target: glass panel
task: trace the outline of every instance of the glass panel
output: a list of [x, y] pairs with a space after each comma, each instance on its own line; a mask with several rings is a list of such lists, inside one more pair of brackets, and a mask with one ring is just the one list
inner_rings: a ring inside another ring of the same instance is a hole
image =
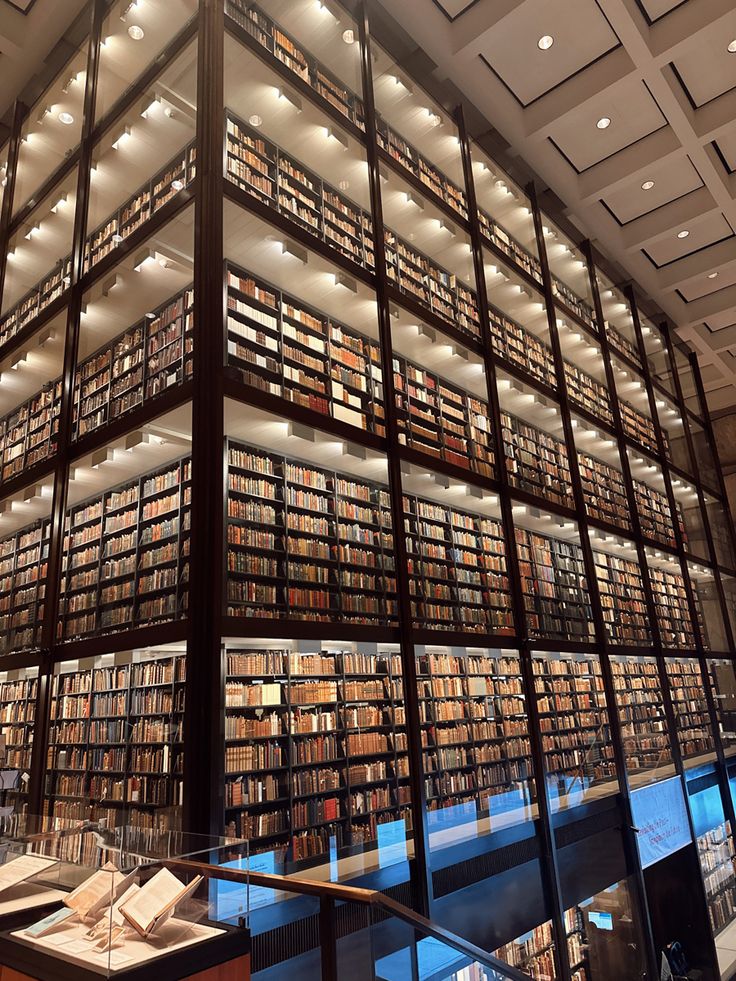
[[12, 212], [14, 216], [45, 184], [79, 144], [81, 134], [86, 76], [88, 41], [73, 54], [57, 77], [31, 109], [21, 131], [21, 143], [18, 160]]
[[498, 496], [410, 464], [402, 482], [404, 493], [404, 521], [410, 565], [412, 604], [412, 616], [417, 627], [459, 630], [507, 637], [513, 633], [512, 606]]
[[668, 460], [681, 470], [691, 475], [695, 475], [687, 443], [682, 415], [673, 402], [659, 392], [655, 392], [655, 400], [658, 418], [665, 445], [665, 449]]
[[133, 0], [129, 4], [126, 0], [120, 8], [114, 7], [103, 23], [101, 33], [102, 42], [97, 85], [95, 119], [100, 120], [134, 85], [146, 69], [152, 65], [197, 11], [197, 0]]
[[705, 491], [704, 496], [707, 514], [716, 553], [716, 559], [718, 564], [732, 570], [736, 568], [736, 557], [734, 553], [733, 536], [733, 520], [730, 510], [718, 500]]
[[682, 757], [684, 761], [715, 757], [715, 746], [704, 686], [705, 682], [699, 661], [694, 658], [680, 658], [666, 657], [665, 662], [676, 726], [676, 733]]
[[185, 405], [146, 423], [141, 429], [116, 438], [107, 445], [76, 460], [70, 475], [62, 567], [60, 614], [56, 630], [59, 642], [183, 618], [188, 607], [190, 505], [191, 501], [191, 405]]
[[639, 317], [642, 335], [650, 376], [652, 380], [665, 388], [670, 395], [674, 397], [676, 393], [676, 388], [672, 372], [666, 339], [659, 327], [639, 310]]
[[273, 870], [289, 874], [324, 863], [324, 872], [333, 882], [378, 868], [407, 862], [410, 852], [411, 818], [402, 667], [397, 645], [328, 641], [231, 642], [227, 647], [226, 662], [224, 822], [226, 833], [250, 840], [251, 851], [276, 864]]
[[632, 542], [591, 529], [590, 536], [603, 613], [607, 634], [611, 643], [632, 646], [650, 645], [651, 641], [643, 577], [639, 564], [637, 551]]
[[474, 181], [482, 234], [541, 284], [542, 279], [537, 240], [530, 198], [525, 191], [489, 156], [472, 140], [470, 146]]
[[391, 325], [394, 375], [400, 440], [406, 446], [418, 452], [443, 459], [451, 464], [491, 478], [496, 471], [485, 368], [481, 357], [459, 343], [450, 344], [444, 336], [398, 305], [391, 305]]
[[[85, 258], [85, 270], [94, 267], [133, 234], [137, 243], [142, 236], [137, 231], [168, 203], [179, 196], [196, 176], [196, 147], [197, 44], [195, 40], [169, 65], [144, 94], [141, 102], [129, 108], [102, 136], [94, 148]], [[153, 259], [166, 262], [164, 254], [154, 255], [144, 249], [136, 257], [136, 266]]]
[[9, 142], [6, 142], [0, 149], [0, 210], [2, 209], [2, 205], [4, 198], [8, 180]]
[[[227, 109], [227, 140], [226, 175], [229, 182], [258, 203], [279, 212], [298, 228], [329, 244], [339, 254], [372, 270], [374, 263], [368, 170], [362, 138], [341, 122], [336, 123], [327, 108], [285, 84], [282, 75], [228, 34], [225, 40], [225, 97]], [[270, 242], [292, 256], [298, 256], [304, 248], [288, 241], [286, 232], [271, 233]]]
[[416, 647], [419, 698], [422, 723], [423, 762], [431, 849], [438, 851], [469, 839], [491, 835], [507, 827], [533, 820], [538, 814], [529, 740], [527, 707], [524, 693], [520, 655], [517, 651], [435, 646]]
[[631, 519], [626, 488], [617, 441], [607, 433], [591, 428], [588, 422], [573, 416], [572, 423], [586, 512], [593, 521], [615, 526], [627, 531], [631, 531]]
[[606, 373], [600, 346], [591, 337], [570, 318], [557, 309], [556, 320], [564, 361], [564, 367], [569, 397], [573, 407], [582, 408], [613, 428], [614, 422], [610, 396], [607, 384]]
[[607, 339], [611, 348], [618, 353], [623, 355], [638, 368], [642, 366], [630, 303], [624, 294], [600, 269], [596, 269], [596, 274], [602, 307]]
[[68, 311], [63, 311], [34, 333], [22, 351], [16, 350], [0, 360], [1, 383], [0, 388], [0, 478], [4, 483], [56, 453], [61, 405], [61, 378]]
[[615, 655], [610, 658], [616, 701], [621, 722], [624, 754], [629, 781], [632, 786], [637, 786], [671, 776], [675, 771], [662, 696], [662, 689], [656, 657]]
[[685, 407], [702, 419], [704, 410], [699, 398], [693, 369], [690, 359], [692, 353], [691, 349], [675, 336], [673, 342], [673, 348], [674, 358]]
[[635, 889], [629, 880], [625, 879], [579, 902], [564, 912], [569, 957], [573, 981], [609, 981], [614, 976], [634, 980], [646, 978], [647, 972], [644, 941], [641, 932], [641, 919], [637, 909]]
[[713, 694], [721, 741], [725, 754], [729, 756], [736, 754], [736, 670], [733, 661], [725, 659], [707, 658], [707, 663], [711, 686]]
[[663, 649], [682, 648], [695, 648], [695, 639], [680, 562], [674, 558], [646, 547], [645, 551], [648, 565], [648, 573], [653, 595], [658, 625]]
[[556, 382], [553, 357], [550, 345], [548, 320], [542, 294], [526, 282], [512, 266], [505, 265], [485, 248], [483, 254], [484, 269], [489, 306], [491, 339], [494, 353], [502, 359], [521, 369], [550, 389], [556, 388]]
[[413, 178], [412, 185], [422, 185], [453, 212], [464, 218], [468, 217], [461, 149], [453, 117], [405, 75], [386, 51], [373, 42], [372, 51], [374, 57], [373, 74], [379, 146], [394, 163]]
[[231, 436], [228, 447], [227, 615], [257, 621], [278, 619], [392, 625], [396, 617], [393, 541], [385, 458], [373, 451], [344, 442], [301, 424], [291, 423], [255, 407], [226, 402], [226, 427]]
[[730, 648], [726, 636], [720, 597], [715, 580], [715, 575], [712, 570], [692, 562], [688, 562], [688, 571], [696, 605], [702, 641], [705, 650], [719, 652], [727, 652]]
[[546, 653], [535, 651], [533, 655], [533, 667], [548, 790], [552, 811], [575, 806], [619, 791], [600, 661], [597, 654]]
[[559, 406], [546, 396], [536, 393], [533, 388], [502, 372], [498, 373], [497, 382], [501, 412], [502, 434], [508, 475], [511, 487], [560, 505], [570, 506], [573, 494], [568, 454]]
[[26, 487], [0, 502], [0, 654], [38, 650], [41, 644], [45, 605], [50, 539], [50, 522], [53, 491], [53, 474], [42, 483]]
[[48, 761], [44, 791], [44, 817], [103, 821], [111, 828], [128, 824], [141, 829], [162, 830], [178, 826], [183, 795], [183, 723], [185, 680], [185, 647], [176, 645], [163, 651], [150, 648], [61, 663], [55, 667], [51, 690], [51, 718]]
[[143, 248], [160, 258], [140, 265], [136, 252], [130, 253], [117, 264], [103, 284], [97, 283], [84, 294], [78, 349], [74, 396], [74, 436], [79, 438], [170, 392], [191, 377], [193, 342], [193, 263], [194, 235], [193, 208], [189, 208], [157, 233]]
[[77, 184], [77, 170], [75, 167], [44, 199], [10, 239], [0, 322], [0, 347], [26, 328], [66, 291], [70, 284], [72, 244]]
[[721, 580], [724, 591], [726, 603], [726, 609], [730, 623], [732, 636], [736, 637], [736, 579], [732, 576], [721, 574]]
[[364, 130], [364, 111], [361, 96], [361, 74], [357, 24], [342, 7], [327, 0], [318, 4], [308, 0], [263, 0], [259, 5], [246, 0], [226, 0], [226, 13], [240, 29], [235, 32], [241, 42], [259, 51], [260, 58], [267, 52], [280, 72], [292, 73], [291, 81], [300, 92], [310, 89], [309, 97], [313, 99], [329, 114], [342, 116], [359, 129]]
[[494, 951], [494, 956], [505, 962], [526, 972], [533, 978], [547, 979], [553, 981], [557, 977], [555, 967], [553, 951], [554, 947], [553, 929], [551, 921], [547, 921], [522, 936], [518, 937]]
[[528, 630], [532, 636], [552, 639], [593, 641], [592, 615], [578, 528], [575, 522], [550, 515], [522, 504], [514, 504], [515, 537], [520, 566]]
[[684, 479], [671, 474], [671, 481], [673, 493], [677, 504], [678, 514], [684, 547], [689, 554], [712, 562], [712, 559], [706, 537], [704, 518], [696, 488]]
[[659, 455], [656, 433], [652, 418], [648, 396], [642, 376], [612, 355], [611, 359], [616, 389], [624, 434], [651, 454]]
[[721, 931], [736, 918], [736, 852], [730, 824], [726, 821], [717, 776], [711, 768], [706, 768], [705, 772], [697, 769], [687, 784], [691, 811], [695, 828], [697, 851], [705, 887], [709, 918], [714, 935]]
[[[673, 549], [677, 548], [677, 542], [667, 490], [662, 468], [649, 457], [641, 455], [629, 448], [627, 451], [642, 535], [649, 539]], [[683, 496], [678, 502], [678, 512], [675, 518], [678, 522], [683, 538], [687, 536], [682, 503], [692, 504], [692, 500], [686, 498], [687, 490], [682, 484], [680, 489]]]
[[595, 316], [588, 264], [578, 245], [555, 224], [549, 216], [542, 212], [543, 231], [548, 259], [553, 282], [553, 291], [557, 300], [580, 318], [591, 329], [597, 333], [597, 325]]
[[692, 440], [696, 471], [701, 483], [715, 490], [719, 489], [718, 469], [706, 430], [692, 416], [688, 416], [687, 420]]
[[28, 811], [27, 797], [31, 768], [38, 688], [38, 667], [29, 667], [0, 672], [0, 737], [5, 741], [0, 768], [2, 776], [2, 812], [5, 819], [9, 813], [24, 814]]

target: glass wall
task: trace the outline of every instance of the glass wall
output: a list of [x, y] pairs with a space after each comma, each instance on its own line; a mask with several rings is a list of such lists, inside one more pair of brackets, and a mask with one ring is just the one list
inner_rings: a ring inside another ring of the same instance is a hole
[[589, 270], [586, 259], [578, 246], [549, 216], [542, 212], [543, 233], [552, 279], [553, 291], [558, 302], [566, 307], [591, 329], [597, 332]]

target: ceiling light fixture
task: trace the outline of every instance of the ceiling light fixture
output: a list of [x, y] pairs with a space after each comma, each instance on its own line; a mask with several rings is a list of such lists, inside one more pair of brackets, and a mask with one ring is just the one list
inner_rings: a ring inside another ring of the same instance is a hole
[[677, 234], [678, 239], [684, 239], [688, 237], [690, 233], [688, 229], [684, 229], [680, 231]]
[[350, 45], [354, 43], [355, 39], [354, 31], [352, 29], [348, 29], [343, 32], [342, 38], [344, 42]]
[[257, 114], [254, 114], [249, 117], [248, 121], [251, 126], [255, 127], [259, 127], [262, 125], [263, 121], [261, 116]]
[[183, 180], [177, 179], [173, 181], [171, 186], [174, 191], [178, 192], [182, 190], [185, 186]]
[[655, 181], [650, 179], [643, 182], [641, 186], [642, 190], [648, 191], [652, 189], [655, 185]]
[[715, 271], [709, 274], [708, 275], [708, 279], [712, 280], [718, 277], [718, 273], [719, 272]]
[[544, 35], [538, 39], [537, 45], [540, 50], [545, 51], [550, 49], [554, 43], [554, 38], [550, 35]]
[[128, 29], [128, 34], [130, 38], [136, 41], [142, 40], [144, 38], [145, 34], [144, 30], [138, 25], [131, 25]]
[[729, 43], [727, 47], [727, 51], [730, 53], [736, 53], [736, 38]]
[[601, 130], [607, 129], [611, 124], [611, 120], [608, 116], [603, 116], [596, 121], [596, 127]]
[[72, 114], [68, 112], [64, 111], [58, 114], [58, 118], [61, 123], [65, 125], [72, 125], [74, 122], [74, 118]]

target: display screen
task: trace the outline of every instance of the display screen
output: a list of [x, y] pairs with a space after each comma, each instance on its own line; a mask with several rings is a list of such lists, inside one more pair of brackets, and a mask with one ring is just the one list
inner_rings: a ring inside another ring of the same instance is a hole
[[613, 931], [613, 914], [609, 912], [595, 911], [592, 910], [588, 912], [588, 918], [590, 923], [600, 929], [609, 931]]

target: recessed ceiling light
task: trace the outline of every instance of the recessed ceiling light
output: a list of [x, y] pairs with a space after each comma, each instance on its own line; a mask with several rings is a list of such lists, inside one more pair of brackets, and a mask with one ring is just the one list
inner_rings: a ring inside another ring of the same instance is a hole
[[251, 126], [256, 127], [260, 127], [263, 121], [261, 116], [257, 114], [254, 114], [249, 117], [248, 121]]
[[72, 114], [65, 111], [60, 113], [58, 117], [60, 122], [65, 125], [70, 125], [74, 123], [74, 118]]
[[355, 40], [355, 35], [353, 29], [348, 29], [343, 32], [342, 37], [346, 44], [353, 44]]
[[341, 180], [338, 185], [341, 190], [346, 191], [350, 188], [350, 184], [348, 180]]
[[545, 35], [540, 37], [537, 43], [538, 49], [545, 51], [552, 47], [554, 43], [554, 38], [549, 35]]
[[734, 39], [728, 44], [727, 49], [729, 53], [736, 53], [736, 39]]
[[601, 130], [606, 129], [610, 126], [612, 120], [608, 117], [604, 116], [599, 119], [596, 124], [597, 128]]
[[719, 272], [715, 271], [709, 274], [708, 275], [708, 279], [713, 279], [717, 278]]
[[178, 179], [172, 182], [172, 189], [177, 192], [181, 191], [184, 187], [184, 183], [182, 180]]
[[144, 30], [138, 25], [131, 25], [128, 29], [128, 33], [131, 39], [138, 41], [143, 39], [145, 35]]
[[684, 229], [677, 233], [677, 237], [680, 239], [684, 239], [688, 237], [690, 233], [688, 229]]
[[655, 181], [650, 179], [645, 181], [641, 184], [642, 189], [646, 191], [652, 189], [655, 185]]

